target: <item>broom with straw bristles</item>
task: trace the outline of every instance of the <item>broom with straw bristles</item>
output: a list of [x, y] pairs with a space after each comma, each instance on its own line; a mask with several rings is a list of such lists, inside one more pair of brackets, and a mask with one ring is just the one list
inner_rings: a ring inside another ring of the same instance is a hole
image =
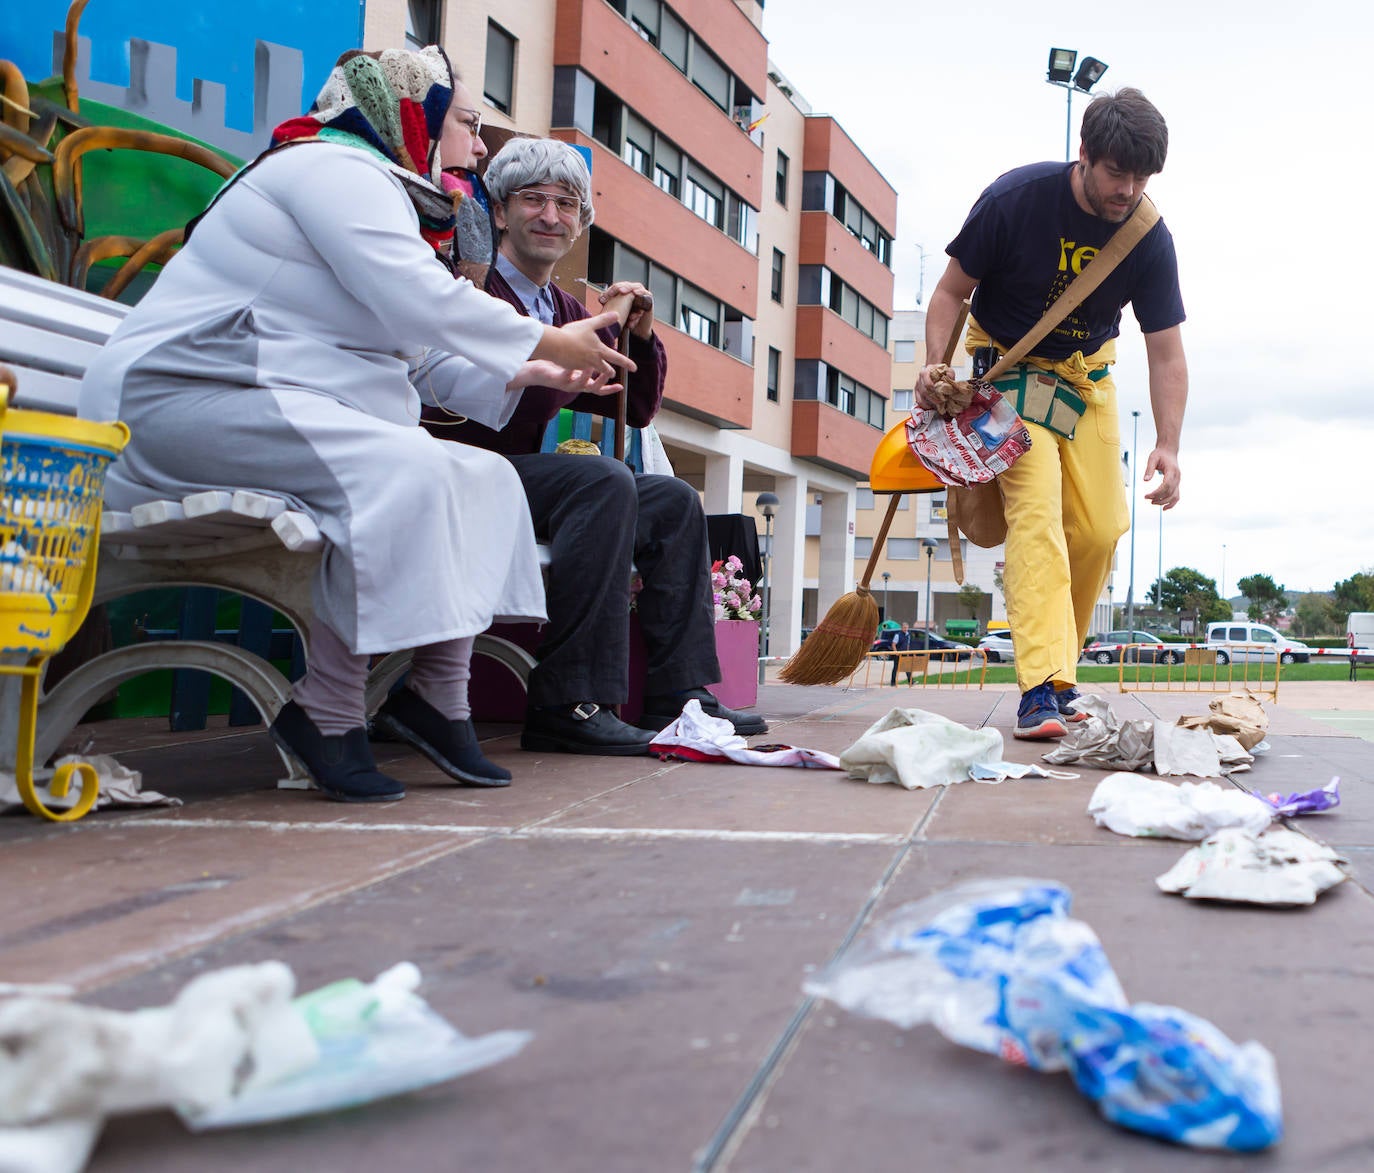
[[[845, 594], [832, 605], [824, 618], [779, 672], [781, 682], [801, 685], [834, 684], [853, 673], [870, 649], [879, 625], [879, 608], [869, 586], [903, 494], [897, 491], [892, 497], [878, 533], [862, 578], [855, 591]], [[943, 361], [951, 366], [963, 331], [970, 305], [964, 302], [956, 319]]]

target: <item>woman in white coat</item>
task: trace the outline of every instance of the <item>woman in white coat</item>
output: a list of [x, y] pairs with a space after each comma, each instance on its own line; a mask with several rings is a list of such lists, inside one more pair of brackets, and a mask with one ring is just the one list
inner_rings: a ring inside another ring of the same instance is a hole
[[[106, 498], [113, 509], [218, 487], [275, 492], [315, 519], [328, 543], [314, 588], [315, 620], [308, 634], [308, 670], [271, 726], [274, 739], [303, 763], [326, 795], [346, 802], [403, 798], [405, 788], [376, 768], [367, 740], [363, 696], [369, 655], [416, 648], [410, 682], [383, 707], [384, 721], [453, 777], [472, 785], [506, 785], [510, 775], [480, 754], [466, 701], [471, 639], [497, 619], [544, 619], [544, 600], [531, 523], [519, 481], [505, 459], [481, 450], [436, 440], [416, 425], [423, 401], [500, 428], [531, 381], [608, 391], [619, 356], [594, 334], [613, 314], [554, 330], [521, 315], [452, 274], [453, 204], [437, 183], [443, 165], [470, 165], [478, 120], [441, 49], [344, 54], [309, 114], [278, 127], [273, 148], [236, 175], [189, 232], [187, 242], [90, 366], [81, 391], [80, 415], [128, 422], [133, 439], [108, 476]], [[448, 354], [412, 385], [409, 377], [430, 348]]]

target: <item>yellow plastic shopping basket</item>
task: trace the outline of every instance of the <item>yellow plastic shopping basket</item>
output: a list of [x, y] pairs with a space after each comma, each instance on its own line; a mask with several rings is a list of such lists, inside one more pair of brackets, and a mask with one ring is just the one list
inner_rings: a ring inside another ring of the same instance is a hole
[[21, 709], [15, 760], [16, 783], [25, 806], [35, 814], [57, 821], [77, 820], [92, 808], [99, 792], [96, 771], [88, 763], [69, 763], [58, 768], [48, 788], [52, 797], [65, 799], [76, 774], [82, 790], [71, 809], [55, 810], [46, 805], [34, 787], [33, 759], [39, 683], [45, 661], [62, 649], [87, 616], [94, 590], [103, 488], [107, 466], [130, 439], [124, 423], [98, 423], [42, 412], [5, 408], [8, 397], [0, 387], [0, 463], [4, 468], [0, 493], [0, 674], [21, 676]]

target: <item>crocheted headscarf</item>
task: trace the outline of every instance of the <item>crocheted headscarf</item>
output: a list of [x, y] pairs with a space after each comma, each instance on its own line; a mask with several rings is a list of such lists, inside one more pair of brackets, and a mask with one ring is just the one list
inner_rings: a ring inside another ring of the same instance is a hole
[[454, 76], [448, 59], [441, 47], [431, 45], [421, 50], [348, 51], [340, 57], [308, 113], [280, 124], [272, 134], [272, 147], [304, 140], [326, 141], [365, 150], [386, 162], [402, 181], [420, 219], [422, 234], [442, 257], [451, 252], [455, 221], [452, 199], [441, 190], [438, 144], [453, 94]]

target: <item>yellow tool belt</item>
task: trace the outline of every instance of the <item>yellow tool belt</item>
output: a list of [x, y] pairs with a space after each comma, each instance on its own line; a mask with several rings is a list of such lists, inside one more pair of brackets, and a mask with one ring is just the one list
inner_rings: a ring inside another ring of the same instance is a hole
[[[1099, 404], [1106, 401], [1106, 394], [1093, 385], [1109, 376], [1111, 364], [1115, 362], [1115, 341], [1111, 340], [1090, 357], [1077, 352], [1062, 361], [1031, 357], [993, 381], [993, 386], [1006, 397], [1023, 420], [1037, 424], [1067, 438], [1072, 438], [1078, 420], [1090, 402]], [[974, 322], [970, 321], [965, 345], [969, 352], [981, 347], [1004, 349]]]

